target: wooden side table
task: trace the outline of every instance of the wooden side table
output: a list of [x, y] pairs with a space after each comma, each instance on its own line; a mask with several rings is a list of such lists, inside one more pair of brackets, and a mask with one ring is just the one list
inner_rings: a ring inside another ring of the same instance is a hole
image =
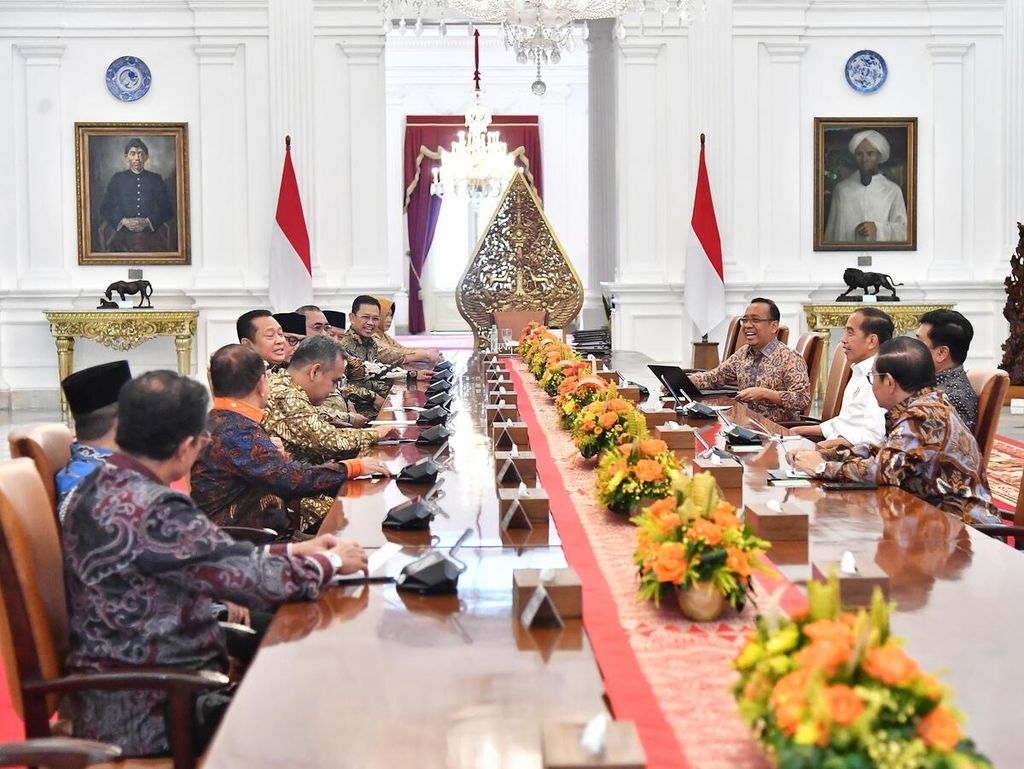
[[830, 344], [832, 330], [845, 328], [847, 318], [858, 308], [873, 307], [883, 310], [893, 319], [896, 336], [901, 335], [913, 330], [918, 326], [918, 318], [925, 313], [937, 309], [953, 309], [955, 303], [853, 302], [833, 302], [831, 303], [806, 303], [802, 305], [809, 331], [824, 333], [823, 363], [820, 368], [814, 401], [817, 403], [823, 397], [828, 377], [828, 368], [831, 361]]
[[[191, 373], [191, 359], [192, 341], [197, 327], [198, 311], [158, 311], [133, 309], [127, 310], [65, 311], [45, 311], [55, 341], [60, 382], [73, 372], [74, 347], [76, 338], [91, 339], [110, 349], [127, 351], [148, 340], [162, 336], [174, 336], [178, 372], [187, 375]], [[62, 416], [67, 420], [70, 414], [62, 388], [60, 394]]]

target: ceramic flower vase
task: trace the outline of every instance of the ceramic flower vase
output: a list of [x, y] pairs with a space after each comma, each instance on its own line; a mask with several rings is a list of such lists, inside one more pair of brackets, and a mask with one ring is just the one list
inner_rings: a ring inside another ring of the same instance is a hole
[[677, 593], [678, 603], [683, 614], [688, 618], [695, 621], [704, 622], [714, 620], [721, 616], [727, 605], [726, 598], [722, 593], [713, 583], [704, 581], [687, 589], [679, 589]]

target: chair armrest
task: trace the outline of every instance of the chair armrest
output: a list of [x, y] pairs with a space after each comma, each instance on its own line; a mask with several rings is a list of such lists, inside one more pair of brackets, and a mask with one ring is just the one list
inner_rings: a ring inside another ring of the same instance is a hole
[[972, 528], [979, 532], [995, 538], [1004, 540], [1009, 537], [1015, 537], [1015, 549], [1024, 550], [1024, 526], [1000, 524], [972, 524]]
[[53, 769], [78, 769], [99, 763], [107, 762], [118, 759], [122, 753], [121, 747], [105, 743], [64, 737], [50, 737], [26, 740], [21, 742], [0, 744], [0, 767], [27, 766], [41, 765]]
[[263, 545], [272, 543], [277, 540], [279, 536], [278, 532], [270, 528], [258, 528], [238, 526], [224, 526], [220, 529], [237, 541], [242, 541], [249, 542], [256, 545]]
[[186, 671], [170, 668], [140, 668], [136, 669], [124, 669], [95, 673], [74, 674], [42, 681], [23, 681], [22, 686], [26, 693], [41, 694], [49, 693], [64, 694], [70, 692], [86, 690], [160, 690], [174, 693], [181, 692], [189, 693], [224, 688], [229, 682], [228, 676], [216, 671]]

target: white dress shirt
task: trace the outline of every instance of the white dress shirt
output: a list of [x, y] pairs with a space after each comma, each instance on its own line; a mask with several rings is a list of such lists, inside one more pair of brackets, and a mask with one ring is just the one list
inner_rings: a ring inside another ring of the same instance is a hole
[[844, 438], [853, 445], [860, 444], [881, 445], [885, 436], [885, 420], [886, 410], [879, 406], [867, 377], [877, 356], [873, 356], [852, 366], [851, 378], [845, 390], [840, 411], [835, 418], [822, 422], [820, 426], [825, 439]]

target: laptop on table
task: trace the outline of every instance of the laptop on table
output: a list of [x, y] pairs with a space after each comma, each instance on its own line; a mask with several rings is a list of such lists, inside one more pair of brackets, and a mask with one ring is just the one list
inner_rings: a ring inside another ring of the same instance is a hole
[[653, 364], [648, 366], [652, 373], [675, 393], [682, 393], [692, 400], [707, 397], [723, 396], [732, 397], [736, 395], [738, 390], [734, 388], [725, 388], [701, 390], [693, 382], [689, 375], [684, 372], [680, 367]]

